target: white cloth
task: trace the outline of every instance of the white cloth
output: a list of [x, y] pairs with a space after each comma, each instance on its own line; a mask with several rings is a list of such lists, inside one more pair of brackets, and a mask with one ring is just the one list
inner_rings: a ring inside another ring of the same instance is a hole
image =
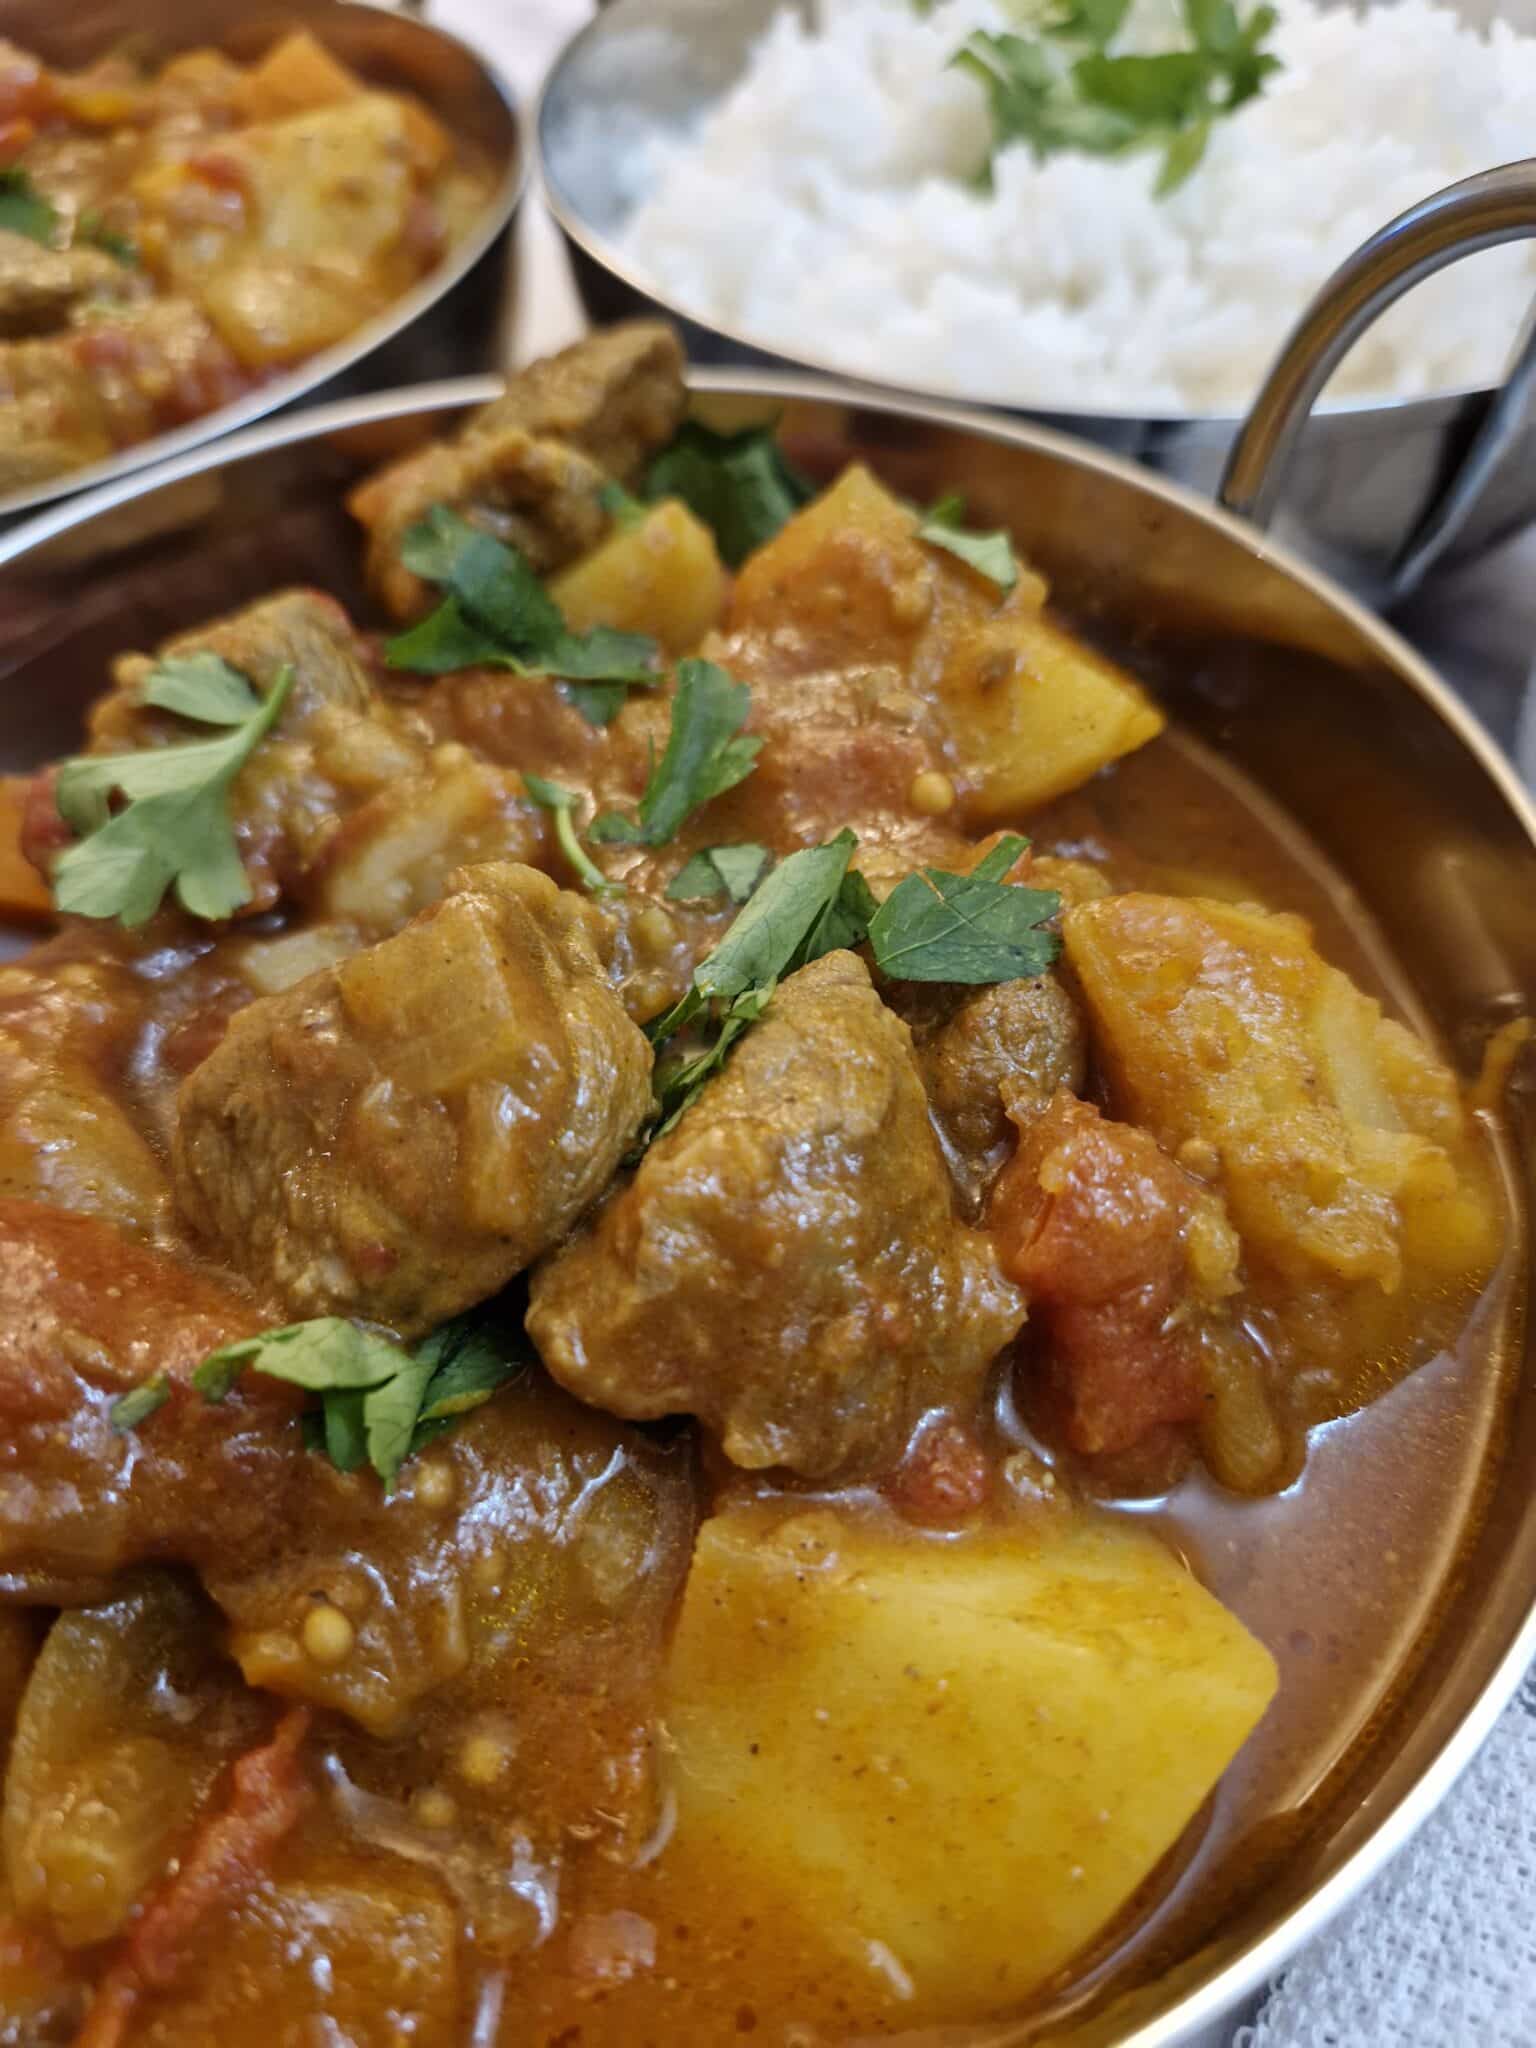
[[[1536, 1679], [1529, 1679], [1487, 1744], [1437, 1814], [1358, 1902], [1283, 1972], [1251, 2023], [1223, 2029], [1231, 2048], [1536, 2048]], [[1536, 685], [1522, 689], [1527, 665], [1536, 652], [1536, 540], [1505, 550], [1496, 561], [1428, 589], [1399, 624], [1458, 685], [1536, 787]], [[526, 112], [550, 59], [592, 10], [591, 0], [429, 0], [430, 17], [488, 51], [516, 88]], [[517, 355], [520, 361], [561, 345], [580, 331], [581, 313], [555, 230], [533, 190], [520, 231]]]

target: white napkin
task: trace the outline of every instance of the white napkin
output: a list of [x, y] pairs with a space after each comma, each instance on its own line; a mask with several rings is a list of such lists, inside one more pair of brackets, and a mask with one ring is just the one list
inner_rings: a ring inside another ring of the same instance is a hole
[[[1283, 1971], [1252, 2022], [1205, 2035], [1239, 2048], [1536, 2048], [1536, 1680], [1531, 1678], [1440, 1811], [1357, 1903]], [[1522, 680], [1536, 651], [1536, 545], [1518, 542], [1490, 564], [1430, 587], [1399, 624], [1464, 692], [1536, 788], [1536, 678], [1522, 691]], [[486, 50], [515, 86], [526, 110], [557, 49], [592, 12], [592, 0], [429, 0], [431, 18]], [[520, 361], [562, 345], [580, 331], [581, 314], [554, 227], [531, 190], [520, 233], [517, 356]]]

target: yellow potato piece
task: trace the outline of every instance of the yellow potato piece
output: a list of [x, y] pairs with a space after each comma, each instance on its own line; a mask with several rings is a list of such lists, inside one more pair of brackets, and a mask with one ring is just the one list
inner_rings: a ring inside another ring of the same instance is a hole
[[636, 524], [620, 528], [587, 556], [549, 581], [548, 589], [573, 631], [586, 632], [600, 626], [652, 635], [670, 656], [688, 653], [718, 621], [725, 602], [727, 580], [710, 531], [681, 502], [668, 500], [651, 507]]
[[1156, 738], [1166, 725], [1163, 715], [1130, 676], [1042, 614], [1014, 608], [967, 637], [946, 669], [941, 689], [961, 760], [977, 781], [967, 809], [978, 825], [1001, 824], [1082, 784], [1104, 766]]
[[1174, 1154], [1192, 1141], [1215, 1150], [1223, 1193], [1248, 1250], [1294, 1281], [1369, 1282], [1391, 1294], [1409, 1273], [1422, 1281], [1487, 1265], [1498, 1248], [1500, 1217], [1481, 1141], [1464, 1114], [1455, 1078], [1429, 1049], [1319, 956], [1302, 919], [1221, 902], [1132, 893], [1075, 906], [1063, 918], [1067, 956], [1081, 983], [1117, 1110], [1145, 1126]]
[[1019, 2001], [1093, 1940], [1177, 1838], [1273, 1697], [1277, 1677], [1271, 1656], [1149, 1534], [1105, 1520], [1052, 1513], [1025, 1527], [940, 1542], [815, 1509], [795, 1515], [749, 1506], [707, 1521], [701, 1533], [671, 1658], [666, 1716], [675, 1772], [679, 1825], [667, 1861], [698, 1872], [715, 1895], [777, 1898], [800, 1925], [810, 1976], [818, 1946], [832, 1968], [863, 1967], [901, 1995], [903, 2020], [960, 2021]]

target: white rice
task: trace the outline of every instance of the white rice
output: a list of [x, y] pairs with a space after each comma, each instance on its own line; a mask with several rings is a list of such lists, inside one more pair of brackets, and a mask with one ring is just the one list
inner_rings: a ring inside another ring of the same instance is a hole
[[[1017, 0], [939, 0], [924, 17], [906, 0], [823, 0], [816, 34], [788, 11], [774, 19], [737, 86], [690, 134], [647, 132], [625, 175], [641, 198], [619, 236], [624, 251], [672, 303], [778, 350], [891, 382], [1036, 407], [1153, 413], [1242, 409], [1309, 294], [1356, 244], [1405, 207], [1468, 173], [1536, 152], [1536, 41], [1496, 19], [1484, 32], [1433, 0], [1398, 0], [1357, 12], [1283, 0], [1270, 46], [1284, 62], [1258, 99], [1216, 123], [1203, 165], [1175, 194], [1155, 199], [1156, 152], [1111, 159], [1066, 152], [1040, 164], [1025, 145], [1000, 152], [990, 198], [966, 185], [986, 156], [991, 130], [982, 87], [947, 61], [972, 30], [1018, 27]], [[1536, 244], [1524, 243], [1467, 260], [1413, 293], [1357, 347], [1329, 391], [1334, 400], [1413, 395], [1496, 381], [1536, 286]], [[1128, 35], [1132, 46], [1153, 49], [1179, 33], [1170, 0], [1137, 0]]]

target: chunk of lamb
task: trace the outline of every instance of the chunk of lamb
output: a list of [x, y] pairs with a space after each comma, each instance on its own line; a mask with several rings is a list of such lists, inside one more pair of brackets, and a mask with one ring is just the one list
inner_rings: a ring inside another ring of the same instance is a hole
[[1238, 1242], [1219, 1199], [1176, 1165], [1144, 1130], [1104, 1119], [1096, 1108], [1062, 1091], [1025, 1127], [1019, 1149], [995, 1189], [988, 1217], [1005, 1267], [1028, 1292], [1043, 1330], [1048, 1397], [1063, 1435], [1073, 1450], [1092, 1455], [1127, 1451], [1161, 1428], [1199, 1422], [1209, 1399], [1204, 1344], [1224, 1302], [1237, 1290]]
[[560, 1239], [606, 1184], [650, 1109], [650, 1048], [611, 992], [604, 968], [611, 933], [601, 912], [530, 868], [493, 862], [458, 874], [453, 892], [393, 937], [236, 1013], [225, 1040], [183, 1086], [173, 1155], [176, 1196], [189, 1225], [299, 1317], [356, 1313], [416, 1335], [489, 1295]]
[[399, 562], [399, 545], [406, 531], [435, 503], [449, 504], [475, 524], [524, 550], [539, 570], [558, 568], [596, 545], [609, 528], [600, 493], [612, 476], [631, 481], [645, 457], [671, 439], [685, 407], [682, 349], [670, 329], [655, 323], [636, 323], [597, 334], [533, 365], [511, 380], [503, 397], [474, 415], [453, 441], [435, 442], [390, 464], [353, 490], [348, 507], [368, 532], [367, 567], [370, 583], [391, 613], [402, 620], [416, 617], [432, 600], [431, 590]]
[[930, 1124], [907, 1029], [880, 1001], [860, 960], [837, 952], [792, 975], [724, 1069], [582, 1230], [534, 1271], [528, 1327], [553, 1375], [584, 1399], [630, 1417], [694, 1412], [721, 1436], [727, 1457], [748, 1469], [782, 1465], [813, 1477], [895, 1458], [925, 1407], [976, 1395], [989, 1364], [1023, 1322], [1023, 1297], [1000, 1275], [986, 1239], [955, 1221], [951, 1183]]
[[978, 1187], [997, 1171], [1010, 1136], [1010, 1120], [1021, 1129], [1044, 1109], [1058, 1089], [1079, 1090], [1084, 1072], [1084, 1032], [1075, 1005], [1056, 975], [1048, 972], [1032, 979], [1009, 981], [969, 991], [947, 990], [949, 1009], [927, 1032], [917, 1030], [919, 1066], [935, 1117], [959, 1167]]
[[136, 271], [102, 251], [85, 246], [56, 251], [18, 233], [0, 230], [0, 339], [43, 334], [60, 326], [77, 305], [134, 296], [141, 287]]
[[[302, 1446], [297, 1389], [249, 1371], [220, 1405], [208, 1406], [189, 1383], [207, 1352], [272, 1323], [271, 1310], [179, 1261], [131, 1242], [107, 1223], [45, 1206], [0, 1200], [0, 1275], [9, 1309], [0, 1332], [0, 1598], [39, 1606], [109, 1599], [117, 1574], [147, 1561], [195, 1570], [232, 1625], [229, 1646], [250, 1684], [336, 1711], [375, 1735], [402, 1731], [420, 1701], [451, 1686], [464, 1719], [538, 1711], [543, 1755], [568, 1701], [614, 1667], [580, 1650], [614, 1630], [641, 1625], [657, 1643], [685, 1567], [693, 1519], [687, 1448], [667, 1449], [569, 1399], [533, 1370], [404, 1466], [390, 1496], [370, 1471], [344, 1473]], [[166, 1402], [131, 1432], [112, 1427], [112, 1404], [156, 1370], [166, 1374]], [[338, 1610], [351, 1628], [319, 1638], [304, 1623], [319, 1602]], [[436, 1726], [421, 1737], [437, 1756], [449, 1732]]]

